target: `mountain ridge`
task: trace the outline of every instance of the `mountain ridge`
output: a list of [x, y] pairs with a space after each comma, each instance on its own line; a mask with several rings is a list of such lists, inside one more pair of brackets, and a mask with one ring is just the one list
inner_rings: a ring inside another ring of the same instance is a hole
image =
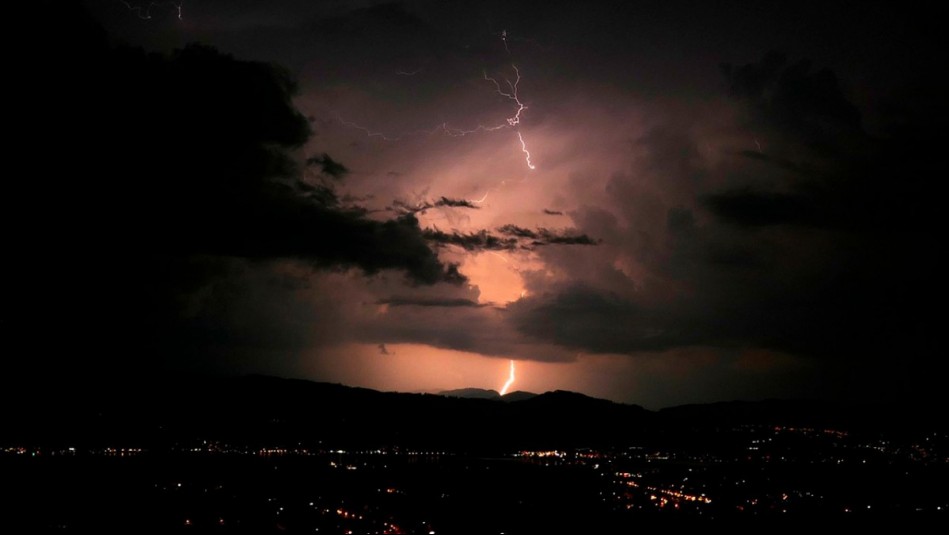
[[474, 399], [485, 399], [498, 400], [508, 402], [521, 401], [532, 398], [539, 394], [519, 390], [502, 395], [498, 391], [491, 389], [471, 388], [466, 388], [441, 391], [436, 394], [438, 395], [452, 397]]
[[561, 390], [518, 398], [516, 392], [494, 399], [476, 399], [433, 394], [386, 392], [331, 383], [257, 375], [224, 378], [175, 377], [141, 384], [125, 383], [82, 388], [82, 395], [64, 394], [44, 400], [5, 406], [0, 433], [0, 446], [23, 443], [121, 443], [160, 444], [182, 443], [200, 438], [255, 444], [323, 443], [347, 447], [398, 445], [408, 447], [493, 451], [535, 447], [613, 447], [640, 443], [650, 436], [713, 432], [746, 424], [836, 428], [844, 427], [872, 429], [895, 422], [906, 427], [913, 423], [897, 408], [856, 408], [830, 402], [793, 400], [737, 401], [671, 407], [656, 411]]

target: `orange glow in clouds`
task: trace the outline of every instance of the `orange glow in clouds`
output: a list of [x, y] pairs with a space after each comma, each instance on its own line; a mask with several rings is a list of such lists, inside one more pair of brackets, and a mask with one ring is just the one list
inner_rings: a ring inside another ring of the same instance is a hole
[[505, 252], [498, 253], [492, 252], [468, 255], [463, 258], [460, 269], [469, 279], [470, 283], [479, 289], [479, 303], [505, 305], [519, 299], [525, 290], [523, 279], [517, 268], [520, 261]]

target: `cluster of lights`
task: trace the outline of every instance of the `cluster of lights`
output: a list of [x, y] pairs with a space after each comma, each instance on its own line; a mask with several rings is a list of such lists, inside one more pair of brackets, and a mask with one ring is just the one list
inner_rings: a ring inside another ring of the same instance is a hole
[[822, 434], [832, 436], [839, 438], [846, 438], [849, 434], [848, 432], [834, 429], [817, 429], [806, 427], [776, 426], [773, 428], [775, 432], [783, 432], [798, 433], [803, 435]]
[[526, 451], [520, 451], [514, 455], [518, 457], [539, 458], [563, 458], [566, 456], [566, 452], [558, 450]]
[[107, 456], [129, 456], [142, 454], [145, 450], [141, 448], [113, 448], [109, 447], [104, 449], [103, 453]]
[[703, 493], [698, 495], [689, 493], [674, 489], [670, 489], [654, 486], [641, 484], [633, 479], [636, 478], [642, 478], [641, 474], [636, 474], [628, 472], [617, 472], [615, 475], [620, 478], [625, 486], [632, 488], [643, 489], [651, 493], [649, 497], [651, 501], [656, 501], [660, 507], [665, 507], [671, 500], [677, 508], [679, 502], [692, 502], [706, 504], [710, 504], [712, 500]]

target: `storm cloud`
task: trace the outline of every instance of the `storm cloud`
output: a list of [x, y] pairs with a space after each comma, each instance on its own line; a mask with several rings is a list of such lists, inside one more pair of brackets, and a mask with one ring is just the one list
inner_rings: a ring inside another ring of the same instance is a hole
[[[658, 404], [725, 396], [804, 395], [868, 398], [892, 385], [894, 396], [936, 391], [938, 326], [930, 304], [937, 303], [941, 159], [945, 104], [930, 58], [939, 32], [895, 7], [781, 5], [767, 11], [729, 4], [521, 2], [284, 2], [277, 8], [245, 2], [185, 3], [181, 19], [158, 8], [144, 21], [121, 2], [88, 3], [109, 34], [76, 5], [41, 2], [29, 22], [39, 44], [16, 64], [18, 157], [29, 165], [4, 186], [4, 329], [27, 371], [100, 369], [115, 376], [171, 368], [275, 373], [338, 381], [335, 370], [349, 366], [376, 387], [388, 388], [370, 359], [411, 364], [413, 350], [449, 359], [520, 359], [571, 386], [564, 362], [589, 374], [589, 392], [636, 403], [644, 390]], [[511, 125], [512, 102], [484, 77], [513, 80], [516, 68], [523, 114]], [[71, 356], [75, 347], [97, 354], [89, 364]]]

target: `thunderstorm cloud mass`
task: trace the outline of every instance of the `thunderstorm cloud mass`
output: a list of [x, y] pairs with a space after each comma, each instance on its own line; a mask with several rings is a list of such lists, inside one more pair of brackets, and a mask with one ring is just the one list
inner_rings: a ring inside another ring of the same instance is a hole
[[539, 392], [560, 389], [650, 407], [733, 399], [800, 398], [863, 400], [902, 398], [945, 404], [938, 337], [940, 220], [946, 94], [936, 64], [935, 14], [888, 3], [697, 2], [225, 1], [225, 0], [37, 2], [20, 22], [30, 36], [12, 65], [14, 150], [3, 197], [3, 384], [21, 388], [81, 380], [157, 380], [167, 374], [266, 374], [412, 393], [471, 387]]

